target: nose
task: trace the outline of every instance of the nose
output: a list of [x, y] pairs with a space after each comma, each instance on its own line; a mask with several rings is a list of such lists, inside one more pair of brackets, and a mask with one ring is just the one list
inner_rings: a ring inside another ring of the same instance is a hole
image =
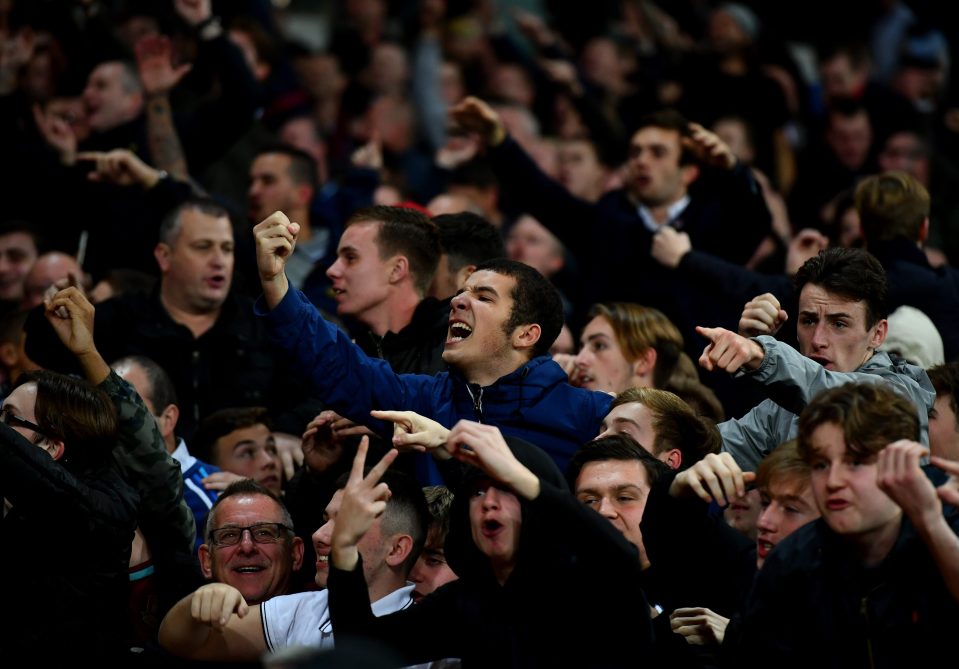
[[494, 486], [490, 486], [487, 490], [483, 498], [483, 509], [498, 509], [500, 505], [499, 498], [500, 493]]
[[818, 322], [813, 332], [812, 344], [815, 349], [820, 349], [826, 347], [828, 344], [825, 334], [827, 325], [823, 322]]
[[274, 454], [268, 451], [264, 450], [258, 457], [261, 468], [266, 470], [271, 469], [276, 469], [278, 457]]
[[414, 566], [410, 572], [408, 577], [411, 582], [418, 584], [424, 582], [424, 577], [422, 573], [421, 566], [423, 564], [423, 560], [421, 556], [416, 562]]
[[841, 471], [841, 467], [833, 465], [829, 467], [826, 480], [827, 489], [832, 490], [837, 490], [844, 487], [844, 477]]
[[256, 544], [253, 539], [251, 530], [245, 529], [242, 533], [240, 541], [237, 546], [241, 552], [252, 552], [256, 550]]
[[326, 274], [329, 278], [334, 279], [342, 276], [342, 268], [341, 261], [338, 257], [337, 259], [327, 270]]
[[464, 290], [464, 292], [460, 293], [453, 298], [451, 302], [451, 309], [455, 311], [458, 310], [465, 310], [467, 306], [468, 300], [467, 294]]
[[609, 498], [605, 496], [601, 498], [599, 508], [598, 506], [598, 511], [603, 517], [610, 518], [616, 517], [618, 515], [616, 510]]
[[330, 545], [330, 539], [333, 529], [333, 520], [328, 520], [315, 531], [311, 536], [312, 541], [316, 549]]
[[588, 367], [588, 366], [592, 359], [592, 355], [589, 351], [587, 347], [583, 347], [577, 354], [574, 359], [575, 364], [577, 368], [582, 367]]
[[775, 509], [775, 504], [771, 503], [759, 514], [756, 526], [759, 533], [774, 533], [778, 527], [779, 515]]

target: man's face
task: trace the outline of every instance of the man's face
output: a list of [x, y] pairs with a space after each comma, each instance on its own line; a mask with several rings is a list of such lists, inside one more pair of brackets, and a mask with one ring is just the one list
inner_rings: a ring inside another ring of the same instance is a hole
[[959, 426], [956, 414], [952, 407], [953, 395], [938, 393], [933, 408], [929, 415], [929, 432], [930, 450], [932, 455], [959, 462]]
[[820, 75], [824, 93], [827, 99], [844, 98], [855, 98], [860, 92], [861, 86], [865, 83], [864, 72], [855, 70], [845, 54], [839, 54], [834, 57], [822, 63], [820, 69]]
[[222, 469], [254, 480], [279, 495], [281, 490], [280, 462], [274, 438], [269, 429], [263, 423], [235, 430], [217, 440], [214, 446], [214, 464]]
[[216, 218], [195, 210], [182, 211], [180, 229], [171, 246], [162, 243], [158, 245], [156, 255], [161, 270], [164, 293], [174, 300], [179, 308], [198, 313], [206, 313], [220, 308], [225, 301], [231, 285], [234, 263], [234, 242], [232, 226], [228, 218]]
[[327, 271], [327, 275], [331, 280], [339, 315], [348, 315], [363, 320], [363, 315], [381, 306], [390, 297], [391, 277], [393, 266], [392, 258], [381, 259], [377, 241], [380, 223], [358, 223], [349, 226], [342, 235], [337, 250], [337, 259]]
[[842, 428], [834, 423], [824, 423], [817, 427], [810, 436], [811, 445], [815, 455], [811, 462], [812, 472], [812, 487], [818, 509], [831, 529], [838, 534], [848, 536], [867, 545], [871, 538], [882, 534], [894, 523], [898, 523], [902, 514], [901, 509], [877, 486], [877, 454], [862, 458], [847, 450]]
[[564, 261], [562, 248], [559, 241], [543, 226], [531, 216], [524, 215], [510, 228], [506, 241], [506, 250], [509, 258], [523, 263], [532, 267], [548, 278], [561, 269]]
[[37, 250], [31, 236], [23, 232], [14, 232], [0, 236], [0, 300], [11, 301], [19, 301], [23, 298], [25, 278], [37, 257]]
[[[229, 584], [239, 590], [249, 605], [259, 603], [281, 594], [286, 594], [292, 571], [297, 568], [302, 560], [303, 548], [302, 540], [285, 530], [277, 543], [256, 543], [250, 532], [243, 532], [240, 542], [232, 546], [218, 546], [205, 543], [198, 552], [204, 576], [217, 582]], [[286, 524], [276, 501], [260, 494], [252, 495], [235, 495], [227, 498], [216, 506], [214, 529], [233, 527], [248, 527], [261, 523]]]
[[855, 171], [863, 167], [867, 160], [872, 140], [872, 133], [871, 124], [868, 116], [864, 111], [850, 116], [832, 114], [826, 134], [826, 140], [839, 163], [845, 168]]
[[291, 178], [289, 172], [291, 158], [282, 154], [266, 153], [255, 158], [250, 168], [250, 185], [248, 191], [248, 213], [251, 220], [258, 222], [263, 220], [277, 210], [288, 214], [302, 205], [298, 199], [298, 188]]
[[816, 284], [806, 284], [800, 293], [797, 331], [800, 353], [814, 360], [830, 371], [851, 372], [859, 368], [872, 354], [885, 338], [886, 320], [880, 320], [867, 329], [866, 305], [864, 301], [853, 301], [831, 293]]
[[412, 594], [414, 601], [418, 602], [424, 597], [443, 585], [457, 579], [457, 576], [448, 565], [445, 556], [443, 545], [428, 541], [421, 554], [414, 565], [409, 575], [409, 580], [415, 584], [415, 588]]
[[124, 74], [122, 65], [115, 62], [107, 62], [96, 67], [91, 73], [83, 93], [83, 99], [88, 115], [90, 127], [97, 132], [104, 132], [119, 126], [135, 118], [142, 108], [142, 95], [138, 92], [129, 92], [124, 90], [123, 83]]
[[522, 512], [519, 500], [513, 493], [496, 487], [487, 479], [477, 485], [469, 500], [469, 514], [472, 538], [479, 550], [490, 559], [494, 567], [511, 567], [515, 565], [516, 555], [519, 545], [522, 523]]
[[588, 200], [594, 200], [602, 191], [602, 184], [605, 176], [605, 172], [597, 157], [595, 149], [590, 142], [583, 140], [573, 140], [562, 143], [558, 149], [558, 160], [559, 166], [558, 179], [574, 196]]
[[[38, 385], [34, 382], [28, 382], [18, 386], [8, 394], [1, 404], [3, 413], [20, 418], [33, 424], [37, 423], [35, 412]], [[36, 443], [43, 435], [27, 427], [17, 424], [12, 420], [8, 422], [12, 429], [31, 442]]]
[[479, 270], [470, 276], [461, 292], [452, 299], [449, 332], [443, 353], [443, 359], [447, 364], [465, 371], [492, 360], [501, 360], [512, 351], [511, 334], [506, 333], [504, 328], [511, 314], [513, 306], [512, 292], [516, 284], [516, 279], [487, 270]]
[[911, 175], [924, 184], [928, 185], [928, 176], [929, 162], [927, 153], [918, 136], [911, 132], [904, 131], [890, 135], [878, 156], [878, 163], [881, 171], [901, 171]]
[[[371, 527], [358, 542], [357, 549], [362, 558], [364, 573], [368, 587], [371, 591], [375, 588], [380, 577], [388, 568], [385, 561], [388, 549], [382, 535], [381, 517], [376, 519]], [[324, 516], [325, 522], [312, 536], [314, 546], [317, 557], [315, 583], [321, 588], [327, 587], [329, 572], [329, 559], [332, 535], [335, 527], [336, 517], [342, 503], [343, 491], [339, 489], [333, 496], [325, 509]]]
[[655, 415], [649, 408], [638, 402], [628, 402], [612, 409], [603, 420], [600, 427], [600, 433], [597, 438], [619, 434], [625, 434], [629, 436], [651, 454], [656, 455], [653, 449], [657, 436], [654, 426]]
[[612, 523], [624, 536], [628, 541], [638, 548], [643, 569], [649, 565], [640, 530], [640, 523], [651, 487], [646, 470], [639, 460], [607, 460], [590, 462], [583, 467], [575, 482], [574, 493], [579, 501], [595, 510]]
[[756, 540], [757, 552], [757, 568], [761, 568], [766, 558], [776, 545], [799, 528], [821, 516], [811, 486], [798, 481], [787, 473], [772, 478], [768, 488], [759, 491], [761, 510], [756, 526], [758, 532]]
[[733, 498], [723, 512], [723, 518], [729, 526], [751, 539], [755, 540], [757, 533], [756, 524], [761, 511], [760, 496], [757, 490], [748, 490], [744, 496]]
[[632, 175], [632, 182], [626, 185], [634, 197], [648, 207], [668, 206], [682, 198], [695, 175], [695, 168], [680, 166], [681, 150], [681, 140], [679, 131], [652, 127], [647, 127], [636, 132], [632, 138], [629, 149], [629, 165]]
[[580, 341], [581, 348], [576, 357], [576, 373], [574, 379], [576, 385], [592, 390], [599, 390], [614, 393], [619, 393], [634, 385], [635, 377], [634, 365], [626, 359], [610, 324], [606, 317], [598, 316], [590, 321], [583, 330]]

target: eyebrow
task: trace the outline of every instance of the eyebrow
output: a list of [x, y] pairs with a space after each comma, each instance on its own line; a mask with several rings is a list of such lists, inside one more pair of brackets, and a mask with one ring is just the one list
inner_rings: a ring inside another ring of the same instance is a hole
[[583, 344], [591, 342], [597, 339], [609, 339], [610, 337], [605, 333], [595, 333], [580, 341]]
[[[824, 318], [830, 319], [834, 319], [843, 318], [852, 319], [853, 315], [846, 312], [834, 312], [832, 313], [826, 313]], [[818, 312], [812, 311], [800, 311], [800, 316], [808, 317], [810, 316], [815, 317], [819, 316]]]
[[[621, 484], [613, 486], [611, 490], [614, 493], [618, 493], [629, 490], [630, 491], [635, 491], [639, 493], [644, 492], [642, 487], [640, 485], [631, 483]], [[583, 488], [577, 491], [576, 494], [585, 494], [589, 493], [598, 495], [599, 491], [594, 488], [590, 487], [588, 488]]]
[[620, 424], [624, 423], [635, 426], [638, 428], [640, 427], [637, 421], [629, 418], [621, 417], [617, 417], [613, 419], [613, 424]]

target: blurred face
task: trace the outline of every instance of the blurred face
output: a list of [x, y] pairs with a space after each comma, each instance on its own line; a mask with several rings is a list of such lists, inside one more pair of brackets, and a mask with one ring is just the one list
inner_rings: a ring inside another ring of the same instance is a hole
[[90, 127], [85, 104], [82, 97], [59, 97], [49, 101], [46, 106], [46, 112], [49, 116], [60, 119], [69, 126], [78, 142], [82, 143], [89, 137]]
[[48, 288], [58, 281], [71, 278], [81, 284], [85, 275], [74, 257], [58, 252], [49, 252], [37, 258], [29, 270], [24, 280], [24, 293], [22, 305], [25, 308], [32, 308], [42, 303], [44, 294]]
[[864, 73], [859, 72], [854, 69], [847, 56], [841, 54], [822, 63], [820, 70], [821, 80], [826, 99], [839, 98], [853, 98], [858, 95], [864, 82]]
[[817, 362], [830, 371], [851, 372], [857, 369], [868, 359], [885, 338], [887, 325], [885, 320], [879, 320], [871, 328], [867, 328], [866, 304], [862, 301], [853, 301], [830, 293], [822, 287], [812, 284], [806, 284], [800, 294], [797, 331], [801, 353]]
[[593, 201], [601, 195], [606, 175], [605, 170], [598, 160], [595, 149], [591, 143], [583, 140], [574, 140], [561, 143], [558, 152], [558, 180], [574, 195], [582, 199]]
[[911, 175], [925, 185], [928, 185], [929, 169], [928, 155], [919, 138], [911, 132], [901, 132], [890, 135], [878, 157], [879, 166], [881, 171], [901, 171]]
[[657, 436], [654, 426], [655, 415], [649, 408], [638, 402], [629, 402], [613, 408], [602, 421], [598, 438], [615, 434], [624, 434], [628, 435], [649, 452], [656, 455], [653, 451]]
[[743, 121], [736, 119], [724, 119], [719, 121], [713, 126], [713, 130], [728, 146], [737, 159], [746, 164], [752, 164], [755, 157], [755, 152], [750, 142], [746, 127]]
[[342, 235], [337, 251], [337, 259], [327, 271], [327, 275], [331, 280], [339, 315], [350, 315], [363, 321], [363, 315], [383, 305], [390, 295], [391, 284], [390, 279], [393, 267], [392, 259], [381, 259], [377, 241], [380, 223], [357, 223], [349, 226]]
[[626, 359], [609, 322], [603, 316], [597, 316], [590, 321], [583, 330], [580, 341], [581, 347], [576, 359], [576, 385], [592, 390], [599, 390], [617, 394], [635, 385], [638, 380], [633, 363]]
[[408, 579], [416, 585], [412, 594], [414, 601], [418, 602], [424, 597], [443, 585], [457, 579], [457, 575], [450, 568], [447, 563], [442, 545], [428, 543], [414, 565]]
[[[314, 546], [317, 557], [315, 583], [321, 588], [327, 587], [329, 572], [329, 556], [331, 549], [331, 541], [337, 514], [342, 503], [343, 491], [338, 489], [325, 509], [324, 516], [325, 522], [312, 536]], [[368, 587], [372, 590], [376, 585], [379, 575], [386, 570], [385, 559], [387, 550], [382, 537], [381, 518], [377, 518], [371, 527], [357, 544], [357, 549], [362, 558], [364, 573]]]
[[516, 284], [515, 279], [486, 270], [475, 271], [468, 279], [464, 287], [452, 300], [448, 335], [443, 354], [443, 361], [466, 372], [491, 360], [501, 360], [509, 355], [512, 350], [511, 337], [504, 329], [513, 308], [512, 292]]
[[275, 211], [281, 211], [289, 215], [302, 206], [298, 187], [290, 177], [289, 170], [291, 160], [288, 156], [280, 154], [262, 154], [253, 161], [250, 170], [250, 184], [248, 192], [248, 212], [250, 219], [257, 222], [263, 220]]
[[298, 117], [286, 122], [280, 129], [278, 134], [281, 142], [306, 152], [312, 157], [316, 165], [319, 183], [325, 183], [327, 179], [326, 158], [326, 146], [319, 134], [316, 123], [310, 117]]
[[543, 226], [531, 216], [523, 216], [510, 228], [506, 241], [506, 250], [509, 258], [523, 263], [532, 267], [548, 278], [553, 275], [561, 269], [564, 261], [562, 248], [559, 241]]
[[849, 116], [834, 114], [830, 116], [830, 121], [826, 136], [826, 140], [840, 164], [850, 170], [858, 170], [866, 163], [872, 140], [872, 131], [869, 119], [865, 111]]
[[522, 524], [522, 516], [520, 503], [517, 497], [512, 493], [496, 487], [488, 480], [479, 484], [472, 494], [469, 503], [469, 514], [471, 526], [472, 539], [480, 551], [489, 558], [497, 574], [507, 576], [515, 564]]
[[161, 270], [163, 294], [179, 308], [196, 313], [207, 313], [219, 309], [225, 301], [231, 285], [234, 263], [234, 242], [232, 226], [228, 218], [216, 218], [195, 210], [182, 211], [180, 228], [171, 245], [160, 243], [155, 253]]
[[679, 131], [652, 127], [640, 129], [630, 141], [629, 156], [629, 166], [632, 172], [632, 181], [627, 185], [632, 195], [647, 207], [667, 206], [681, 199], [695, 175], [695, 168], [680, 166], [681, 150], [681, 140]]
[[[286, 594], [292, 571], [298, 568], [302, 560], [303, 544], [301, 539], [294, 536], [292, 531], [282, 531], [280, 540], [275, 543], [259, 543], [253, 540], [252, 533], [242, 532], [242, 539], [234, 546], [220, 546], [210, 543], [203, 544], [198, 552], [204, 576], [217, 582], [229, 584], [239, 590], [249, 605], [259, 603], [281, 594]], [[213, 528], [248, 527], [261, 523], [286, 524], [277, 502], [263, 495], [234, 495], [223, 500], [216, 508]]]
[[574, 493], [578, 500], [596, 511], [612, 523], [639, 551], [641, 563], [644, 569], [650, 565], [643, 545], [640, 524], [650, 489], [647, 471], [638, 460], [606, 460], [586, 463], [575, 482]]
[[811, 462], [812, 472], [812, 486], [817, 506], [824, 519], [832, 530], [838, 534], [847, 536], [859, 545], [868, 545], [874, 537], [884, 535], [898, 528], [903, 511], [877, 486], [877, 454], [862, 458], [847, 450], [842, 428], [834, 423], [824, 423], [814, 430], [810, 439], [815, 456]]
[[141, 112], [143, 99], [141, 92], [130, 92], [124, 89], [124, 78], [123, 65], [116, 62], [107, 62], [96, 67], [89, 76], [87, 84], [83, 92], [83, 99], [89, 119], [89, 125], [94, 131], [103, 132], [119, 126], [135, 118]]
[[811, 486], [797, 481], [789, 475], [781, 475], [773, 478], [768, 488], [760, 491], [761, 509], [756, 525], [757, 529], [757, 568], [762, 568], [766, 558], [776, 545], [799, 528], [821, 516]]
[[21, 232], [15, 232], [0, 236], [0, 300], [17, 301], [23, 298], [25, 278], [37, 257], [37, 250], [32, 238], [28, 234]]
[[859, 215], [854, 207], [849, 207], [839, 220], [839, 229], [838, 242], [841, 247], [846, 248], [858, 247], [863, 240], [862, 230]]
[[959, 426], [956, 414], [952, 407], [953, 395], [938, 393], [932, 410], [929, 414], [929, 437], [931, 454], [940, 457], [952, 460], [959, 461]]
[[215, 458], [214, 464], [222, 469], [254, 480], [279, 495], [281, 491], [280, 461], [278, 456], [274, 438], [269, 429], [263, 424], [257, 424], [252, 426], [238, 429], [218, 439], [213, 449]]
[[756, 525], [761, 509], [760, 504], [760, 496], [757, 490], [748, 490], [745, 496], [735, 498], [723, 512], [724, 519], [729, 526], [751, 539], [755, 540], [757, 534]]
[[723, 10], [717, 10], [710, 15], [707, 32], [710, 44], [718, 53], [728, 53], [749, 44], [751, 40], [733, 16]]

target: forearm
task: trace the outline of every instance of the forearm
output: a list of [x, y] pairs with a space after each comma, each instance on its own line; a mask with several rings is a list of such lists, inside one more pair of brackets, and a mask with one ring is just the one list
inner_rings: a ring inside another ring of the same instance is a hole
[[87, 381], [96, 386], [104, 382], [111, 373], [111, 369], [107, 364], [100, 353], [95, 349], [90, 352], [78, 355], [77, 357]]
[[159, 644], [167, 651], [177, 656], [195, 659], [199, 659], [203, 648], [207, 645], [211, 638], [213, 631], [211, 627], [200, 623], [193, 618], [191, 612], [192, 599], [195, 593], [191, 593], [179, 601], [171, 608], [162, 621], [158, 633]]
[[261, 283], [264, 299], [270, 311], [276, 308], [286, 295], [289, 289], [289, 282], [284, 272], [282, 272], [271, 279], [261, 279]]
[[189, 173], [186, 158], [173, 120], [172, 111], [168, 95], [160, 94], [149, 98], [146, 105], [147, 135], [148, 145], [152, 162], [155, 167], [168, 173], [179, 180], [187, 180]]

